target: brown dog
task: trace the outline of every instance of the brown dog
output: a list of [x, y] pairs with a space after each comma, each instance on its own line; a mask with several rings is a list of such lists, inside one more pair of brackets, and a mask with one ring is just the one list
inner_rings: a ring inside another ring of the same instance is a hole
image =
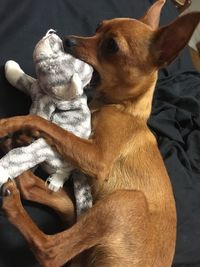
[[[69, 229], [49, 237], [41, 232], [26, 213], [21, 205], [19, 193], [14, 183], [10, 180], [4, 187], [4, 200], [3, 207], [11, 223], [17, 227], [27, 240], [41, 266], [47, 267], [59, 267], [82, 252], [85, 252], [79, 266], [89, 267], [121, 267], [125, 266], [136, 267], [171, 267], [175, 247], [176, 233], [176, 212], [172, 188], [154, 136], [147, 127], [147, 121], [151, 112], [152, 98], [157, 78], [157, 72], [159, 68], [171, 62], [186, 44], [200, 19], [200, 13], [189, 14], [181, 17], [168, 26], [158, 29], [160, 14], [164, 1], [159, 0], [155, 3], [140, 20], [128, 19], [115, 19], [106, 21], [102, 23], [93, 37], [86, 38], [70, 36], [65, 39], [64, 43], [66, 51], [94, 66], [100, 75], [101, 81], [98, 91], [98, 95], [93, 102], [93, 135], [89, 141], [81, 139], [41, 118], [34, 116], [26, 116], [0, 120], [0, 137], [20, 129], [32, 129], [37, 131], [68, 160], [75, 164], [81, 170], [91, 176], [91, 183], [95, 203], [92, 209], [86, 213]], [[25, 181], [21, 183], [20, 188], [26, 197], [39, 201], [36, 191], [45, 192], [44, 184], [38, 185], [37, 177], [33, 177], [30, 188]], [[51, 194], [46, 191], [43, 196], [43, 202], [57, 209], [59, 204], [54, 199], [45, 199]], [[63, 203], [67, 203], [68, 199], [65, 194]], [[74, 211], [72, 205], [67, 210]], [[61, 208], [61, 213], [68, 212]], [[28, 194], [27, 188], [31, 189]]]

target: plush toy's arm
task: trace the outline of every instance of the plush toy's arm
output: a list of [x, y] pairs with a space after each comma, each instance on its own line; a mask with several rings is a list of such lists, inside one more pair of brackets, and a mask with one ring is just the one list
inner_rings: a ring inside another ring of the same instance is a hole
[[5, 67], [5, 74], [6, 78], [11, 85], [20, 90], [28, 95], [32, 96], [34, 94], [33, 90], [32, 85], [36, 80], [30, 76], [24, 73], [24, 71], [22, 70], [17, 62], [10, 60], [6, 62]]

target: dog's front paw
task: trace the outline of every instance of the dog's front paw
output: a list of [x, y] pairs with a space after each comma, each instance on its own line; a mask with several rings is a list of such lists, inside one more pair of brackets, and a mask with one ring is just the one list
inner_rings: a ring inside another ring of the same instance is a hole
[[50, 176], [49, 178], [47, 178], [46, 182], [48, 186], [49, 189], [55, 192], [56, 192], [63, 187], [64, 183], [64, 182], [63, 178], [60, 177], [56, 175], [54, 175]]
[[16, 86], [17, 83], [20, 78], [24, 73], [22, 69], [20, 67], [18, 63], [12, 60], [10, 60], [6, 62], [5, 67], [5, 74], [6, 78], [9, 82], [11, 85]]
[[[27, 133], [28, 131], [28, 129], [30, 129], [29, 132], [31, 135], [31, 129], [35, 128], [34, 127], [34, 124], [37, 124], [38, 119], [40, 122], [41, 118], [39, 116], [33, 115], [28, 115], [26, 116], [18, 116], [9, 118], [1, 119], [0, 120], [0, 138], [8, 136], [13, 137], [13, 133], [19, 131], [23, 132], [22, 131], [26, 130]], [[33, 133], [36, 137], [37, 136], [39, 135], [37, 130], [35, 129], [34, 129]]]
[[8, 181], [2, 186], [1, 191], [3, 198], [3, 203], [2, 208], [8, 218], [11, 222], [17, 219], [18, 215], [20, 214], [20, 210], [22, 209], [21, 199], [20, 198], [20, 194], [17, 188], [14, 180], [8, 179]]

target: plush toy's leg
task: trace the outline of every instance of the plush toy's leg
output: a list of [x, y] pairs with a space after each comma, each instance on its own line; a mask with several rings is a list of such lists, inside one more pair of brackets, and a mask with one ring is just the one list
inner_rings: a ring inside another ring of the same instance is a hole
[[12, 86], [13, 86], [29, 95], [32, 93], [30, 89], [32, 85], [33, 82], [35, 82], [35, 79], [28, 75], [23, 72], [25, 71], [22, 70], [17, 62], [10, 60], [6, 62], [5, 67], [5, 74], [6, 78]]
[[88, 182], [88, 179], [86, 175], [85, 174], [78, 171], [74, 171], [73, 176], [74, 192], [76, 203], [76, 207], [77, 217], [78, 217], [92, 207], [93, 201], [92, 197], [91, 188]]
[[[48, 185], [48, 188], [55, 192], [56, 192], [61, 188], [62, 188], [64, 184], [68, 179], [72, 170], [75, 168], [70, 164], [64, 164], [63, 160], [62, 163], [63, 166], [57, 168], [57, 169], [54, 173], [49, 176], [46, 181]], [[49, 165], [49, 160], [48, 163]], [[58, 156], [59, 158], [59, 155]]]
[[[51, 148], [46, 142], [43, 138], [40, 138], [35, 141], [30, 145], [23, 147], [16, 148], [8, 152], [5, 156], [0, 159], [0, 186], [7, 181], [8, 178], [14, 178], [18, 176], [24, 172], [30, 169], [43, 162], [49, 158], [55, 158], [55, 152]], [[58, 163], [61, 161], [57, 159]], [[56, 159], [55, 159], [55, 164], [56, 162], [57, 164]]]
[[48, 184], [48, 188], [53, 191], [56, 192], [60, 190], [63, 186], [65, 182], [68, 178], [69, 176], [67, 175], [63, 176], [63, 173], [59, 174], [59, 172], [57, 172], [53, 174], [47, 178], [46, 183]]
[[[76, 209], [77, 217], [78, 217], [90, 208], [92, 207], [92, 197], [91, 188], [89, 184], [86, 175], [78, 171], [74, 171], [76, 172], [73, 172], [73, 178], [74, 192], [76, 204]], [[73, 168], [69, 164], [69, 168], [61, 169], [59, 169], [45, 181], [48, 183], [48, 188], [54, 192], [58, 192], [63, 186], [65, 182], [68, 178]]]
[[74, 223], [76, 217], [73, 196], [73, 192], [70, 191], [69, 188], [60, 189], [59, 192], [54, 192], [48, 189], [46, 186], [44, 181], [35, 175], [30, 171], [27, 171], [23, 173], [23, 174], [16, 178], [16, 182], [23, 198], [32, 201], [48, 206], [54, 210], [61, 218], [64, 223], [67, 223], [68, 227]]

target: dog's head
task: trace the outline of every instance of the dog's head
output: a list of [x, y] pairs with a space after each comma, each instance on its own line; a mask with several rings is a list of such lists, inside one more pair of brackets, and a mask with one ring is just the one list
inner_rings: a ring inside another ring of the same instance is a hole
[[139, 20], [123, 18], [107, 20], [102, 22], [98, 27], [94, 36], [88, 37], [67, 36], [64, 40], [64, 47], [67, 52], [92, 65], [100, 75], [101, 82], [99, 89], [107, 98], [116, 101], [134, 98], [142, 94], [156, 79], [157, 70], [162, 67], [169, 64], [178, 54], [187, 43], [191, 36], [200, 19], [200, 13], [192, 13], [181, 17], [172, 22], [171, 24], [161, 28], [158, 28], [161, 10], [164, 4], [165, 0], [158, 0], [150, 8], [143, 17]]

